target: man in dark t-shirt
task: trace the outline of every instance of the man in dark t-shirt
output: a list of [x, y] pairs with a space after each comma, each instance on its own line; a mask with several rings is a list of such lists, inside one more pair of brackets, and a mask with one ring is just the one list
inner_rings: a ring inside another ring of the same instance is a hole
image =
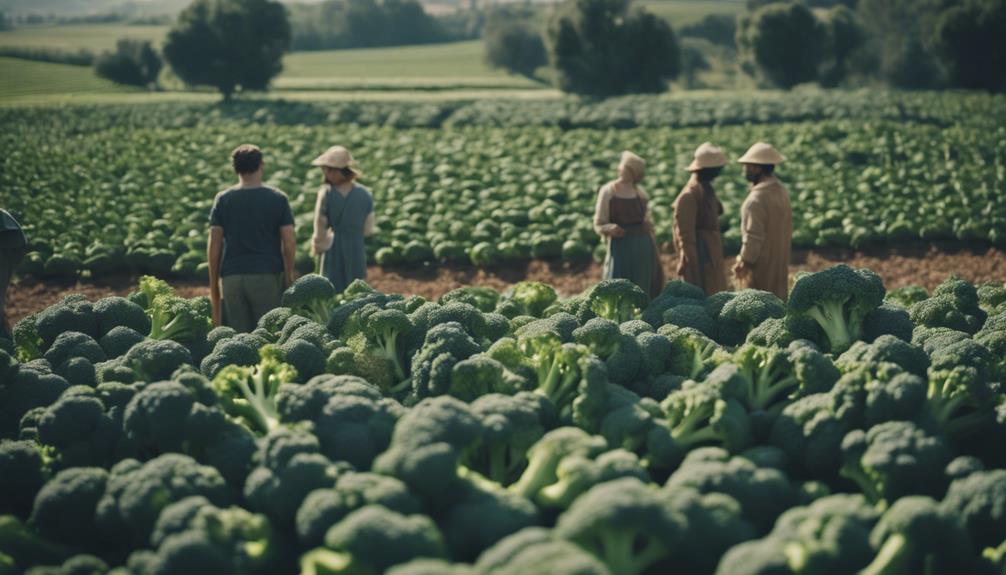
[[27, 240], [18, 222], [7, 211], [0, 209], [0, 320], [0, 337], [11, 338], [10, 326], [6, 314], [6, 293], [15, 270], [27, 252]]
[[294, 279], [295, 241], [293, 216], [286, 193], [262, 184], [264, 167], [261, 151], [256, 146], [242, 145], [232, 153], [232, 163], [240, 183], [217, 194], [211, 213], [208, 254], [211, 298], [214, 324], [221, 325], [221, 318], [225, 310], [228, 325], [239, 332], [250, 332], [255, 328], [260, 317], [279, 305], [283, 291]]

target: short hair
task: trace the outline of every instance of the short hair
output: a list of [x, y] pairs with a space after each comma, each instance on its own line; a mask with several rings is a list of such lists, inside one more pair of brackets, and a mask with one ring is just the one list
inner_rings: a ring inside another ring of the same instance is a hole
[[774, 174], [775, 165], [773, 164], [761, 164], [761, 167], [765, 174], [770, 175]]
[[238, 147], [232, 153], [232, 164], [234, 171], [238, 174], [252, 174], [259, 170], [262, 164], [262, 152], [257, 146], [246, 144]]

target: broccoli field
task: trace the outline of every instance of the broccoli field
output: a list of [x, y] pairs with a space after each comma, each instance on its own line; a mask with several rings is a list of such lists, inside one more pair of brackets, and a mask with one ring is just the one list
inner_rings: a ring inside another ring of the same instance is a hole
[[[225, 105], [170, 103], [112, 106], [21, 107], [0, 110], [0, 202], [25, 224], [32, 250], [18, 272], [46, 280], [128, 273], [183, 278], [204, 278], [206, 223], [214, 195], [234, 179], [227, 156], [237, 144], [248, 142], [263, 146], [268, 182], [289, 193], [297, 217], [301, 271], [313, 269], [308, 250], [311, 213], [320, 176], [308, 161], [335, 142], [348, 146], [359, 160], [376, 199], [379, 233], [368, 245], [370, 261], [383, 266], [462, 264], [488, 268], [535, 259], [580, 262], [602, 257], [603, 249], [590, 221], [598, 186], [614, 176], [619, 152], [630, 148], [648, 160], [647, 189], [651, 196], [658, 240], [670, 242], [673, 199], [687, 179], [684, 169], [697, 145], [708, 140], [725, 148], [733, 160], [757, 139], [771, 141], [790, 159], [779, 171], [793, 196], [795, 247], [865, 248], [923, 242], [1006, 247], [1006, 97], [974, 94], [839, 93], [671, 98], [637, 97], [605, 101], [353, 102], [309, 103], [251, 100]], [[722, 221], [728, 253], [740, 247], [739, 212], [747, 187], [739, 168], [732, 164], [716, 184], [726, 210]]]
[[653, 301], [627, 280], [605, 280], [574, 297], [560, 298], [548, 284], [522, 281], [503, 293], [480, 287], [461, 287], [436, 300], [378, 292], [359, 280], [339, 294], [321, 275], [300, 277], [250, 334], [212, 326], [207, 298], [180, 298], [164, 280], [144, 275], [131, 295], [93, 300], [75, 294], [16, 323], [13, 341], [0, 340], [0, 573], [133, 575], [190, 573], [347, 575], [586, 574], [1003, 574], [1006, 560], [1006, 287], [974, 285], [951, 275], [930, 293], [918, 286], [887, 291], [879, 276], [868, 270], [841, 265], [796, 277], [788, 304], [769, 293], [750, 289], [705, 297], [699, 288], [674, 280]]

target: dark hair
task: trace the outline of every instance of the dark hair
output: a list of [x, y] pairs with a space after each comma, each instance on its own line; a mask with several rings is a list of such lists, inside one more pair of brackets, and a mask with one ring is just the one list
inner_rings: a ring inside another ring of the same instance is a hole
[[771, 175], [774, 173], [775, 165], [773, 164], [762, 164], [761, 167], [763, 171], [766, 175]]
[[357, 174], [349, 167], [345, 167], [343, 168], [338, 168], [341, 174], [347, 179], [353, 179]]
[[235, 149], [232, 154], [232, 164], [234, 171], [238, 174], [251, 174], [256, 172], [262, 166], [262, 152], [257, 146], [245, 144]]
[[710, 181], [714, 179], [720, 175], [723, 171], [723, 167], [716, 167], [714, 168], [703, 168], [696, 171], [696, 174], [699, 180], [706, 181]]

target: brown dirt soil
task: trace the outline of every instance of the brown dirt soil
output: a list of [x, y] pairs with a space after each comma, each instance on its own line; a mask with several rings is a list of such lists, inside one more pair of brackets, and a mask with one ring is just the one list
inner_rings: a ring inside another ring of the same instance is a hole
[[[1006, 252], [995, 249], [975, 249], [950, 246], [923, 246], [919, 245], [859, 252], [848, 250], [801, 250], [793, 254], [791, 275], [799, 271], [816, 271], [843, 262], [855, 267], [865, 267], [875, 271], [883, 278], [888, 289], [916, 283], [931, 290], [952, 272], [974, 283], [1006, 282]], [[375, 266], [368, 269], [368, 283], [384, 293], [418, 294], [431, 300], [457, 287], [471, 285], [488, 286], [501, 291], [521, 280], [541, 281], [551, 284], [563, 295], [575, 295], [601, 278], [601, 266], [594, 263], [576, 266], [554, 262], [532, 261], [525, 265], [486, 271], [467, 266], [448, 266], [413, 269], [384, 269]], [[126, 295], [133, 287], [137, 279], [126, 276], [114, 276], [71, 283], [58, 283], [27, 279], [14, 283], [8, 294], [8, 312], [12, 324], [22, 317], [51, 305], [68, 293], [81, 292], [94, 299], [112, 295]], [[173, 282], [180, 295], [187, 297], [209, 294], [204, 282], [186, 281]], [[674, 279], [675, 254], [665, 253], [662, 257], [668, 279]]]

